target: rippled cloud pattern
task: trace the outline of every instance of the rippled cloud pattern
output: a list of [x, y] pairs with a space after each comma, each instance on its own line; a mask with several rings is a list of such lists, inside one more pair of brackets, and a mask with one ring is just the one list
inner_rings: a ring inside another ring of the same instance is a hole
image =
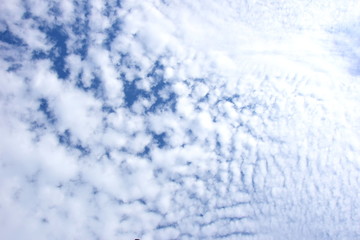
[[148, 0], [144, 1], [122, 0], [13, 0], [0, 3], [0, 238], [17, 240], [78, 239], [101, 240], [199, 239], [300, 240], [360, 239], [360, 12], [360, 2], [353, 0], [342, 2], [331, 0], [310, 1], [232, 0]]

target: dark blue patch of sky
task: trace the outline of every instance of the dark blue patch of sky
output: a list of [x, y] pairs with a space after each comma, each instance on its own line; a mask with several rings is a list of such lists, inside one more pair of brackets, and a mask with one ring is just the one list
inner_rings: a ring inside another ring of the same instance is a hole
[[4, 30], [6, 31], [1, 31], [0, 34], [0, 41], [7, 43], [11, 45], [18, 46], [25, 46], [25, 44], [23, 40], [19, 37], [14, 34], [8, 29]]
[[39, 106], [38, 110], [42, 112], [46, 117], [46, 118], [50, 124], [54, 124], [56, 121], [57, 120], [55, 115], [53, 111], [52, 111], [50, 107], [47, 99], [45, 98], [40, 98], [39, 101]]

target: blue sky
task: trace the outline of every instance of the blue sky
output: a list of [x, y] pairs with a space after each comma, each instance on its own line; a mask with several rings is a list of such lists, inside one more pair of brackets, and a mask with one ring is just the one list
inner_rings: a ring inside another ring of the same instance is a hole
[[198, 1], [65, 0], [61, 1], [20, 0], [3, 2], [0, 11], [0, 153], [0, 239], [7, 239], [171, 239], [360, 239], [360, 124], [359, 17], [357, 1], [338, 2], [334, 1], [244, 1], [240, 0], [216, 1], [212, 0]]

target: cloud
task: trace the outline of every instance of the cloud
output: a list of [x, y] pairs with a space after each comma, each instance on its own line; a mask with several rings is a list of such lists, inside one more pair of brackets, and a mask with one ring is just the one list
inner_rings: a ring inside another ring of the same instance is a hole
[[287, 2], [245, 1], [104, 1], [100, 0], [49, 2], [33, 0], [7, 2], [0, 10], [0, 133], [0, 209], [1, 237], [9, 239], [77, 239], [355, 239], [359, 237], [359, 160], [360, 146], [359, 84], [356, 63], [358, 59], [357, 33], [358, 3], [351, 1], [345, 4], [325, 1], [307, 3], [295, 0]]

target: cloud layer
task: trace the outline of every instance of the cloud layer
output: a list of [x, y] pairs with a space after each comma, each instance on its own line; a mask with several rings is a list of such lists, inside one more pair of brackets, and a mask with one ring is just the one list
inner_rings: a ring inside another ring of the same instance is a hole
[[360, 235], [360, 140], [359, 23], [359, 3], [350, 0], [345, 4], [334, 1], [294, 1], [284, 2], [262, 1], [145, 1], [77, 0], [55, 1], [28, 0], [24, 1], [5, 1], [0, 8], [0, 135], [0, 238], [5, 239], [303, 239], [358, 239]]

